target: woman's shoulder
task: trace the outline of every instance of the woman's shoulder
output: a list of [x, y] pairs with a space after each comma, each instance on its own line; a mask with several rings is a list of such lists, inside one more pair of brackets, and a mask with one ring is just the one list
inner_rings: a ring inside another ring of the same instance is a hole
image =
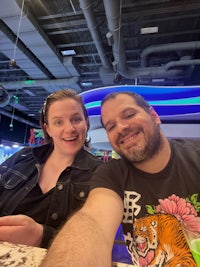
[[88, 164], [91, 165], [95, 166], [96, 167], [101, 165], [102, 163], [103, 165], [103, 161], [96, 156], [90, 152], [86, 150], [83, 150], [84, 155], [85, 159], [87, 159]]

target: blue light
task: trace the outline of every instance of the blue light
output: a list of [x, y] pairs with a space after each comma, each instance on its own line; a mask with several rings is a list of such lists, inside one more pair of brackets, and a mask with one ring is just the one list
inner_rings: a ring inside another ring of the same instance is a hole
[[153, 106], [160, 116], [164, 116], [167, 115], [171, 116], [175, 115], [192, 114], [200, 113], [200, 86], [186, 86], [182, 87], [146, 86], [123, 85], [121, 86], [114, 86], [97, 88], [92, 90], [86, 91], [80, 94], [82, 97], [88, 112], [89, 116], [96, 116], [100, 115], [100, 105], [103, 98], [108, 94], [114, 92], [118, 92], [129, 91], [137, 93], [143, 96], [148, 103]]

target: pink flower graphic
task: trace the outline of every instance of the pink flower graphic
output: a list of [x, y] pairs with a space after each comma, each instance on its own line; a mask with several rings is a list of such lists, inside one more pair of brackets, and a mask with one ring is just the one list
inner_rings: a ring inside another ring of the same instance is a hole
[[197, 213], [193, 205], [185, 200], [185, 199], [179, 197], [173, 194], [169, 197], [164, 199], [159, 199], [159, 204], [156, 208], [156, 213], [161, 213], [174, 215], [175, 217], [191, 230], [193, 230], [200, 229], [199, 227], [200, 221], [198, 216], [197, 218]]

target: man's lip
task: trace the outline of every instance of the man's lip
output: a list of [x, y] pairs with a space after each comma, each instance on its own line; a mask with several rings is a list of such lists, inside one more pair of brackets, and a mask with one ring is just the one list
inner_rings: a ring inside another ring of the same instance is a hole
[[121, 141], [120, 139], [118, 143], [120, 144], [123, 144], [127, 142], [128, 141], [130, 141], [134, 139], [136, 135], [137, 136], [140, 132], [139, 128], [137, 131], [133, 132], [127, 136], [122, 138], [121, 137]]

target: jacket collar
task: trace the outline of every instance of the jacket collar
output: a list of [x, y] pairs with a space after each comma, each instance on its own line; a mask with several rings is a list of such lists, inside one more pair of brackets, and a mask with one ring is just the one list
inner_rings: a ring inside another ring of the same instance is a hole
[[[53, 144], [49, 144], [51, 143], [47, 144], [46, 144], [39, 147], [33, 147], [33, 153], [35, 157], [39, 164], [43, 164], [47, 159], [51, 153], [53, 149]], [[81, 169], [87, 170], [89, 169], [87, 153], [89, 153], [83, 148], [81, 148], [81, 149], [77, 154], [75, 158], [74, 162], [73, 162], [71, 167]]]

